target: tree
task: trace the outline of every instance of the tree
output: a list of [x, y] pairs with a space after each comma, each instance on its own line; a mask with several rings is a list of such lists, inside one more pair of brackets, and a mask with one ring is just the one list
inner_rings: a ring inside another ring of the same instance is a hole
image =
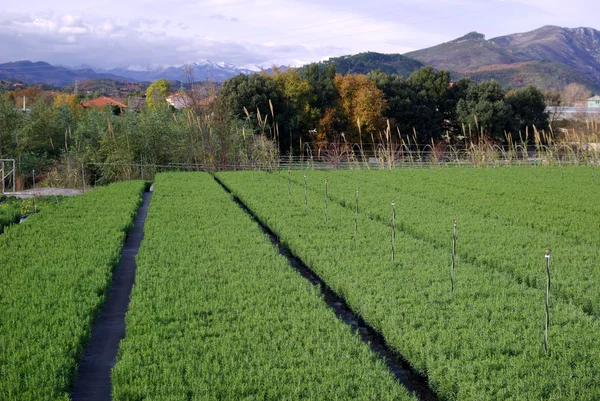
[[475, 135], [484, 134], [491, 138], [502, 141], [505, 139], [504, 134], [504, 130], [507, 122], [511, 117], [511, 110], [504, 100], [505, 94], [503, 89], [497, 81], [492, 80], [481, 82], [477, 84], [473, 83], [468, 87], [465, 98], [459, 100], [457, 104], [457, 117], [458, 121], [468, 127], [467, 135], [470, 132]]
[[[335, 83], [339, 96], [339, 107], [346, 121], [345, 127], [346, 135], [351, 142], [358, 142], [373, 134], [384, 129], [385, 125], [385, 112], [387, 108], [387, 103], [383, 91], [377, 88], [374, 82], [368, 79], [367, 76], [358, 74], [350, 74], [343, 76], [338, 74], [335, 78]], [[361, 134], [365, 137], [361, 139]]]
[[546, 112], [546, 105], [544, 101], [544, 94], [534, 86], [530, 85], [526, 87], [514, 90], [508, 93], [505, 100], [512, 110], [513, 119], [511, 129], [511, 133], [524, 132], [528, 129], [531, 132], [534, 126], [539, 130], [546, 130], [548, 127], [548, 115]]
[[146, 94], [146, 103], [149, 108], [153, 108], [165, 103], [167, 97], [170, 89], [171, 85], [166, 79], [162, 78], [152, 83], [147, 89]]
[[455, 106], [456, 102], [449, 96], [450, 76], [448, 72], [442, 71], [437, 73], [430, 67], [424, 67], [414, 73], [406, 80], [401, 76], [387, 74], [381, 71], [376, 71], [369, 74], [369, 78], [383, 91], [388, 101], [389, 107], [385, 116], [395, 123], [402, 134], [413, 136], [416, 132], [416, 140], [420, 143], [429, 143], [432, 138], [440, 138], [449, 122], [454, 120]]
[[571, 83], [564, 88], [561, 94], [561, 97], [564, 105], [572, 106], [578, 101], [582, 101], [586, 100], [591, 97], [592, 93], [588, 88], [583, 85], [576, 83]]
[[289, 69], [283, 72], [274, 67], [271, 77], [277, 85], [282, 95], [282, 101], [281, 109], [276, 110], [281, 136], [281, 151], [284, 152], [289, 149], [292, 142], [298, 142], [298, 138], [316, 127], [320, 114], [319, 110], [310, 106], [315, 102], [317, 96], [307, 80], [302, 78], [297, 69]]

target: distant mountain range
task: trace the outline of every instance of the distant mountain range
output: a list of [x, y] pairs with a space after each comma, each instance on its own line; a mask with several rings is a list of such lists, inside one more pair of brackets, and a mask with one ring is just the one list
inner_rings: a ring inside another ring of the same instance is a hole
[[[453, 78], [469, 77], [475, 80], [497, 79], [505, 87], [518, 87], [533, 84], [544, 90], [559, 89], [572, 82], [581, 83], [595, 92], [600, 92], [600, 32], [591, 28], [563, 28], [555, 26], [545, 26], [534, 31], [503, 36], [487, 40], [483, 34], [472, 32], [462, 37], [439, 45], [405, 54], [383, 54], [370, 52], [334, 58], [321, 62], [322, 66], [334, 64], [338, 73], [367, 73], [378, 68], [386, 72], [406, 76], [426, 65], [451, 71]], [[61, 86], [72, 84], [77, 80], [96, 79], [102, 78], [123, 81], [152, 81], [161, 78], [186, 82], [190, 79], [189, 66], [195, 81], [213, 81], [220, 82], [239, 74], [250, 74], [260, 70], [238, 68], [233, 65], [202, 60], [184, 65], [161, 67], [132, 65], [120, 68], [105, 70], [86, 65], [76, 68], [53, 66], [44, 62], [33, 63], [28, 61], [0, 64], [0, 79], [45, 83]]]
[[[257, 68], [254, 70], [238, 68], [235, 65], [221, 62], [215, 63], [208, 60], [203, 60], [178, 66], [158, 67], [148, 67], [132, 65], [122, 68], [117, 68], [109, 70], [102, 70], [102, 72], [119, 76], [138, 81], [154, 81], [161, 78], [186, 82], [191, 78], [197, 81], [204, 81], [208, 80], [217, 82], [221, 82], [227, 79], [240, 74], [251, 74], [260, 70]], [[188, 71], [192, 72], [191, 76]]]
[[76, 81], [81, 81], [89, 79], [103, 79], [124, 80], [124, 78], [109, 73], [95, 72], [92, 68], [78, 69], [70, 69], [66, 67], [51, 65], [45, 62], [18, 61], [2, 64], [0, 64], [0, 80], [13, 80], [31, 83], [40, 83], [49, 84], [57, 86], [63, 86], [74, 83]]
[[494, 78], [506, 86], [519, 87], [532, 83], [543, 89], [559, 89], [566, 84], [575, 82], [583, 84], [596, 92], [600, 90], [600, 32], [591, 28], [563, 28], [555, 26], [545, 26], [533, 31], [508, 35], [486, 40], [483, 34], [472, 32], [455, 40], [425, 49], [407, 53], [406, 56], [436, 68], [449, 70], [457, 76], [468, 76], [477, 80]]

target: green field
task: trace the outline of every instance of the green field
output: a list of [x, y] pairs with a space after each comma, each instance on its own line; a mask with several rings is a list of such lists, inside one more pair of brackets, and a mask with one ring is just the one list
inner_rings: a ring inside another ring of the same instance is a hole
[[[264, 173], [224, 173], [216, 174], [246, 205], [358, 312], [384, 335], [393, 348], [429, 379], [430, 383], [442, 399], [515, 399], [600, 400], [600, 323], [598, 319], [599, 268], [596, 263], [598, 251], [598, 206], [594, 201], [600, 193], [600, 187], [592, 183], [592, 170], [585, 168], [504, 168], [500, 169], [445, 169], [390, 171], [292, 171], [289, 197], [286, 172]], [[549, 354], [544, 353], [545, 250], [552, 247], [552, 282], [550, 307]], [[454, 295], [450, 296], [450, 270], [453, 218], [459, 221]], [[396, 262], [391, 261], [391, 200], [396, 202], [397, 215]], [[358, 238], [354, 241], [355, 195], [359, 187]], [[328, 220], [324, 218], [324, 182], [328, 179]], [[307, 175], [306, 199], [303, 174]]]
[[[126, 320], [126, 330], [112, 374], [112, 400], [404, 400], [415, 399], [367, 344], [325, 304], [319, 289], [302, 277], [236, 201], [242, 203], [361, 317], [384, 337], [389, 347], [425, 378], [441, 400], [600, 400], [600, 225], [600, 182], [596, 183], [594, 169], [586, 167], [408, 169], [380, 171], [272, 171], [201, 173], [165, 173], [157, 175], [137, 261], [137, 271]], [[131, 226], [145, 183], [132, 181], [99, 188], [51, 207], [0, 235], [0, 400], [66, 400], [94, 318], [102, 305], [127, 232]], [[546, 249], [551, 248], [550, 320], [547, 352], [545, 347]], [[450, 282], [453, 221], [458, 220], [453, 293]], [[393, 199], [396, 212], [394, 231], [391, 224]], [[392, 231], [395, 236], [395, 257], [392, 261]]]
[[140, 196], [146, 184], [142, 182], [125, 182], [97, 189], [81, 196], [68, 199], [31, 217], [26, 223], [16, 226], [0, 235], [0, 348], [0, 399], [26, 401], [69, 399], [68, 391], [82, 350], [89, 337], [92, 322], [103, 302], [112, 278], [111, 271], [118, 263], [123, 242], [141, 200]]

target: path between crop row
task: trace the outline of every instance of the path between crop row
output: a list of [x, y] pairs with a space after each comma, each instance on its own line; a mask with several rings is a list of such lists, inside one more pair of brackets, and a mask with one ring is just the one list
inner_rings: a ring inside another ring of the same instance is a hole
[[143, 203], [138, 210], [133, 227], [128, 234], [121, 253], [120, 263], [113, 273], [113, 280], [105, 303], [101, 312], [94, 321], [91, 338], [84, 351], [78, 367], [78, 372], [71, 396], [74, 401], [82, 400], [91, 401], [111, 401], [111, 369], [115, 366], [120, 341], [125, 335], [125, 317], [128, 307], [130, 295], [135, 279], [136, 264], [135, 259], [143, 237], [143, 228], [147, 215], [151, 192], [146, 192], [142, 195]]
[[279, 238], [268, 226], [264, 224], [252, 210], [236, 196], [230, 190], [222, 181], [215, 177], [216, 181], [221, 185], [226, 192], [232, 195], [233, 199], [261, 228], [281, 254], [288, 259], [289, 264], [300, 273], [300, 275], [319, 288], [327, 305], [334, 310], [337, 317], [351, 327], [353, 331], [358, 332], [363, 342], [369, 345], [374, 352], [381, 357], [398, 381], [421, 400], [426, 401], [434, 401], [438, 399], [427, 383], [427, 379], [413, 371], [403, 357], [393, 352], [388, 346], [383, 336], [350, 309], [344, 299], [339, 296], [312, 270], [299, 258], [290, 251], [286, 246], [282, 244]]

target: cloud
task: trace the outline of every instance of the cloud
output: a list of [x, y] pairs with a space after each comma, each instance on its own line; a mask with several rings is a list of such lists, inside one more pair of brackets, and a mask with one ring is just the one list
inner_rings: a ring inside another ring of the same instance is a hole
[[0, 62], [28, 59], [68, 65], [90, 64], [108, 68], [129, 64], [179, 64], [202, 59], [239, 65], [295, 65], [299, 62], [367, 51], [401, 53], [445, 42], [474, 30], [484, 33], [488, 38], [537, 28], [545, 24], [568, 26], [594, 26], [600, 3], [587, 0], [572, 0], [567, 7], [562, 0], [491, 0], [483, 3], [472, 0], [443, 0], [432, 2], [413, 0], [372, 0], [368, 2], [353, 0], [257, 0], [250, 3], [240, 0], [170, 0], [168, 8], [162, 1], [124, 2], [117, 7], [107, 7], [104, 0], [88, 0], [76, 8], [65, 0], [57, 0], [51, 4], [53, 11], [43, 11], [50, 5], [42, 0], [30, 0], [22, 3], [6, 3], [0, 12]]
[[209, 18], [215, 20], [223, 20], [233, 22], [239, 22], [239, 19], [234, 17], [226, 17], [225, 15], [219, 14], [212, 14], [214, 15], [210, 15]]

